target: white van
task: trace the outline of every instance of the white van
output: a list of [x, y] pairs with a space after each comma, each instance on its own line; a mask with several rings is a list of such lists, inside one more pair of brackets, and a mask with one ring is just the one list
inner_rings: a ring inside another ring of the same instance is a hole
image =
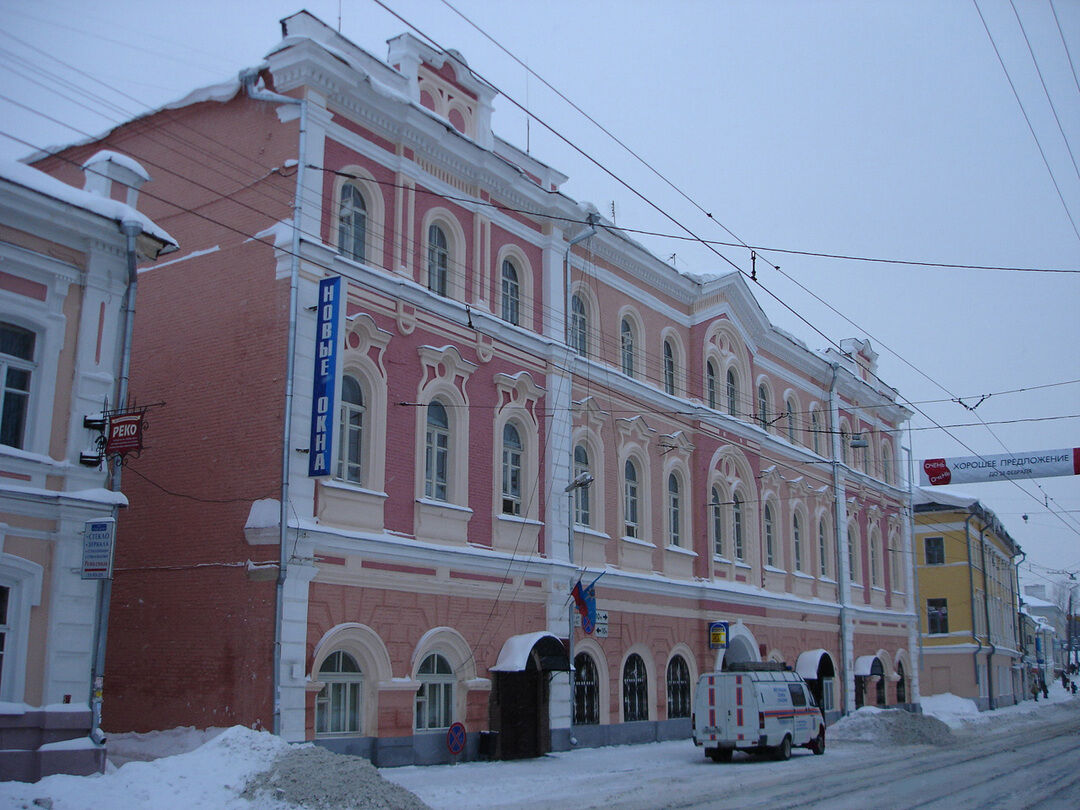
[[717, 762], [729, 762], [735, 749], [756, 753], [771, 753], [779, 760], [789, 760], [792, 747], [804, 747], [819, 755], [825, 752], [825, 719], [801, 676], [777, 663], [746, 663], [732, 665], [728, 671], [703, 674], [698, 680], [692, 718], [694, 744], [704, 747], [706, 756]]

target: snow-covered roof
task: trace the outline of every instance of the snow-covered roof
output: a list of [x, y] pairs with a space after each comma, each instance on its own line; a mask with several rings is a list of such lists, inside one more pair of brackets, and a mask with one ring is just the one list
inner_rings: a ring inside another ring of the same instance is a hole
[[979, 499], [963, 493], [953, 492], [937, 487], [916, 487], [912, 495], [912, 505], [919, 505], [935, 503], [947, 506], [954, 506], [962, 508], [967, 508], [977, 503]]
[[[176, 249], [178, 243], [163, 229], [138, 210], [122, 202], [71, 186], [39, 170], [8, 159], [0, 159], [0, 179], [23, 187], [99, 216], [121, 223], [132, 220], [138, 222], [144, 234], [161, 243], [162, 247], [158, 252], [168, 252]], [[139, 171], [146, 173], [140, 166]]]

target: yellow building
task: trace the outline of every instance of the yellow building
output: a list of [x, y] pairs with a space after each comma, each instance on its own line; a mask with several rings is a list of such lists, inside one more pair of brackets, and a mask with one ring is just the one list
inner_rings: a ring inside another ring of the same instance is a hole
[[1022, 658], [1017, 628], [1018, 613], [1016, 559], [1021, 550], [994, 515], [973, 497], [944, 492], [934, 488], [919, 488], [913, 495], [917, 583], [922, 645], [920, 679], [922, 695], [949, 693], [975, 700], [981, 710], [1013, 704], [1023, 699]]

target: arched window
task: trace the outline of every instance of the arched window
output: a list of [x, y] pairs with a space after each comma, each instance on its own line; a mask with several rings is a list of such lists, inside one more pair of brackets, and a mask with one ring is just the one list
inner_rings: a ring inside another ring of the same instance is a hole
[[797, 429], [796, 418], [797, 408], [793, 399], [788, 399], [786, 403], [786, 412], [787, 434], [789, 442], [793, 444], [797, 444]]
[[717, 383], [715, 366], [711, 360], [707, 362], [706, 379], [706, 399], [709, 408], [715, 410], [717, 406], [717, 392], [716, 387]]
[[425, 448], [425, 497], [435, 500], [444, 501], [448, 500], [450, 437], [449, 422], [446, 410], [440, 401], [434, 400], [427, 406], [427, 414]]
[[449, 728], [453, 718], [454, 684], [455, 680], [453, 671], [445, 657], [437, 653], [431, 653], [425, 657], [417, 673], [417, 679], [420, 683], [415, 702], [416, 730]]
[[443, 230], [438, 224], [431, 224], [428, 231], [427, 283], [428, 289], [441, 296], [447, 296], [448, 282], [449, 247], [447, 236]]
[[819, 568], [821, 577], [828, 577], [828, 572], [827, 535], [826, 524], [824, 518], [819, 520], [818, 533], [819, 557]]
[[670, 341], [665, 340], [663, 346], [663, 366], [664, 388], [666, 394], [675, 395], [676, 365], [674, 351]]
[[621, 369], [624, 374], [633, 377], [635, 369], [635, 351], [633, 330], [628, 320], [624, 318], [621, 322], [620, 329], [621, 363]]
[[669, 545], [676, 546], [681, 546], [681, 508], [679, 482], [675, 474], [669, 474], [667, 492], [669, 526]]
[[648, 706], [648, 680], [645, 665], [640, 655], [634, 653], [629, 656], [624, 666], [622, 679], [623, 691], [623, 722], [647, 721], [649, 717]]
[[841, 428], [840, 438], [841, 450], [841, 460], [845, 465], [849, 465], [850, 461], [850, 450], [849, 445], [850, 439], [850, 435], [846, 427], [842, 425]]
[[685, 660], [679, 655], [674, 655], [668, 664], [666, 673], [667, 705], [668, 719], [681, 718], [689, 718], [691, 711], [691, 688], [689, 670]]
[[798, 513], [793, 516], [792, 530], [793, 528], [793, 563], [795, 571], [802, 572], [802, 556], [801, 533], [801, 523]]
[[710, 508], [712, 520], [713, 546], [715, 556], [724, 557], [723, 531], [722, 518], [722, 501], [719, 489], [714, 486], [711, 490], [711, 499]]
[[518, 272], [511, 260], [507, 259], [502, 262], [501, 289], [501, 303], [502, 319], [514, 325], [519, 325], [520, 295], [519, 277]]
[[362, 691], [362, 673], [354, 658], [343, 651], [334, 651], [324, 660], [318, 672], [318, 680], [324, 684], [316, 698], [316, 735], [330, 734], [355, 733], [360, 731]]
[[744, 560], [744, 544], [742, 510], [742, 502], [737, 492], [733, 496], [733, 539], [736, 559], [740, 561]]
[[872, 586], [876, 587], [880, 585], [880, 561], [879, 538], [875, 535], [871, 535], [870, 542], [870, 548], [871, 582]]
[[574, 716], [573, 723], [580, 725], [592, 725], [599, 724], [599, 681], [595, 664], [592, 658], [589, 654], [583, 652], [576, 655], [574, 661]]
[[821, 426], [819, 412], [815, 409], [811, 414], [811, 422], [812, 448], [815, 454], [821, 454]]
[[337, 475], [339, 479], [356, 483], [363, 483], [363, 437], [365, 406], [362, 389], [358, 381], [350, 375], [343, 375], [340, 415], [340, 440]]
[[[574, 505], [575, 511], [574, 520], [577, 525], [592, 526], [591, 515], [590, 486], [576, 486], [574, 490]], [[575, 480], [590, 474], [590, 464], [587, 450], [584, 445], [580, 444], [574, 448], [574, 476]]]
[[365, 201], [358, 187], [351, 183], [346, 183], [341, 188], [340, 202], [338, 216], [338, 245], [340, 252], [349, 258], [361, 262], [365, 262], [365, 247], [367, 227], [367, 209]]
[[588, 318], [586, 308], [582, 299], [576, 293], [571, 299], [571, 312], [570, 335], [571, 346], [578, 355], [584, 357], [588, 356]]
[[896, 671], [898, 678], [896, 685], [896, 700], [897, 704], [903, 704], [907, 702], [906, 695], [906, 681], [904, 668], [902, 662], [897, 662]]
[[858, 575], [857, 560], [858, 562], [857, 547], [858, 543], [857, 536], [854, 530], [849, 528], [848, 536], [849, 566], [851, 581], [858, 581]]
[[771, 505], [766, 504], [764, 508], [764, 522], [766, 565], [773, 566], [775, 562], [774, 535], [774, 526], [773, 515]]
[[33, 369], [36, 335], [31, 331], [9, 323], [0, 323], [0, 393], [0, 444], [17, 448], [24, 448], [26, 428], [29, 408], [31, 373]]
[[893, 461], [890, 447], [887, 443], [883, 443], [881, 447], [882, 480], [887, 484], [892, 485], [893, 481]]
[[880, 659], [875, 658], [871, 666], [871, 676], [876, 678], [876, 706], [883, 708], [886, 706], [886, 681]]
[[624, 466], [624, 536], [635, 538], [640, 537], [640, 502], [639, 479], [637, 467], [633, 460], [628, 459]]
[[738, 414], [738, 380], [735, 372], [733, 368], [729, 368], [726, 375], [726, 387], [727, 409], [729, 415], [735, 418]]
[[766, 385], [763, 383], [758, 386], [758, 420], [761, 427], [767, 429], [769, 425], [769, 393]]
[[504, 427], [503, 432], [502, 455], [502, 510], [504, 514], [521, 515], [522, 444], [519, 432], [514, 425], [508, 423]]

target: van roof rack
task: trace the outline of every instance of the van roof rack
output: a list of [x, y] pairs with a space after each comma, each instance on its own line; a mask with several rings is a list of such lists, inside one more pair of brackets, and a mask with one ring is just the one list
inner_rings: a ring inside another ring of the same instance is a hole
[[769, 662], [737, 662], [729, 664], [726, 668], [726, 671], [733, 672], [765, 671], [788, 671], [792, 668], [784, 662], [767, 661]]

